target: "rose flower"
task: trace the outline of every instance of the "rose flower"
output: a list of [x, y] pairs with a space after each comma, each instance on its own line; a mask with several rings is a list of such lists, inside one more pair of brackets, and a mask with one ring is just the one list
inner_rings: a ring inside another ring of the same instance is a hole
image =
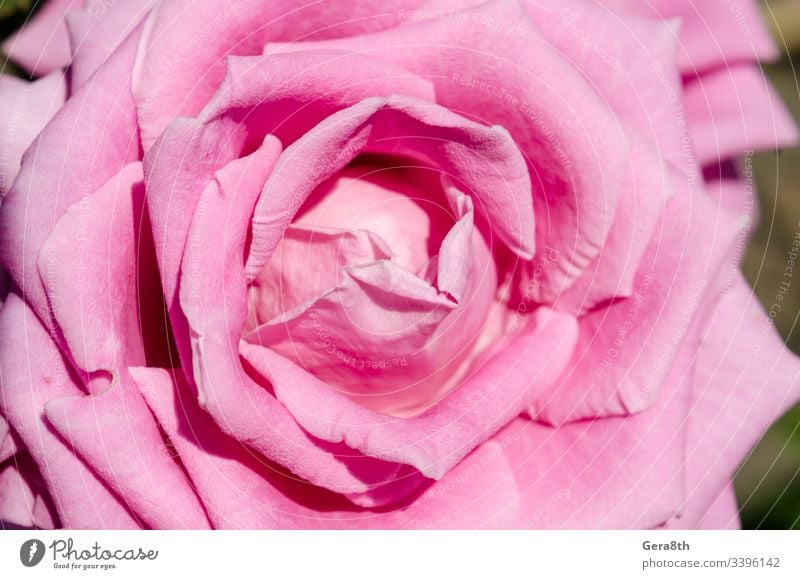
[[754, 216], [753, 192], [737, 161], [745, 152], [793, 144], [796, 128], [758, 70], [757, 61], [776, 56], [753, 1], [733, 12], [726, 2], [589, 0], [324, 2], [183, 0], [95, 2], [52, 0], [3, 47], [36, 81], [1, 78], [6, 154], [1, 157], [0, 262], [9, 275], [0, 317], [0, 519], [22, 526], [80, 528], [580, 528], [729, 527], [739, 525], [730, 477], [767, 426], [798, 398], [800, 369], [737, 269]]

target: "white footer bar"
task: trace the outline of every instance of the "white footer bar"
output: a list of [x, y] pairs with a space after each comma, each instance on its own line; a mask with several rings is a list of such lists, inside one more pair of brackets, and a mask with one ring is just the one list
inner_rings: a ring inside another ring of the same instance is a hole
[[183, 531], [0, 531], [0, 577], [108, 577], [113, 579], [151, 577], [237, 577], [375, 579], [564, 577], [585, 573], [587, 577], [647, 577], [800, 578], [800, 533], [788, 531], [696, 532], [583, 531], [535, 532], [495, 531], [404, 532], [400, 531], [215, 531], [205, 532]]

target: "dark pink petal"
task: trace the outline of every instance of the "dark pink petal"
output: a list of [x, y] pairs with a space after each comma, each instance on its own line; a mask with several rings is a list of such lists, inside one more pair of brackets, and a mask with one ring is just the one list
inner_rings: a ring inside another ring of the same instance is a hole
[[92, 469], [86, 465], [44, 419], [44, 406], [51, 399], [67, 395], [77, 395], [82, 393], [69, 371], [60, 353], [32, 310], [15, 294], [11, 294], [0, 312], [0, 383], [2, 390], [0, 409], [35, 461], [52, 497], [62, 523], [66, 528], [111, 529], [138, 529], [139, 525], [125, 506]]

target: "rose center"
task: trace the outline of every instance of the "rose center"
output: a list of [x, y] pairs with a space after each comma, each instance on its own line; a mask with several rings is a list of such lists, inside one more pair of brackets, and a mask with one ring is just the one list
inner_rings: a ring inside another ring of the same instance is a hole
[[418, 166], [378, 164], [373, 160], [352, 164], [314, 190], [306, 201], [270, 259], [250, 287], [246, 341], [271, 348], [302, 366], [329, 386], [377, 411], [404, 416], [416, 414], [429, 407], [455, 386], [472, 351], [496, 287], [496, 271], [483, 238], [473, 227], [472, 205], [462, 193], [445, 194], [439, 172]]

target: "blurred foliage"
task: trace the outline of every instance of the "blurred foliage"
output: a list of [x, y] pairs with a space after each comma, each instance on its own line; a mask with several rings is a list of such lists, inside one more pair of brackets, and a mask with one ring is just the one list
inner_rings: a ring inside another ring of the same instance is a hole
[[39, 2], [39, 0], [0, 0], [0, 38], [5, 38], [25, 21], [26, 17]]
[[[743, 265], [744, 272], [762, 303], [773, 304], [777, 285], [782, 279], [788, 250], [794, 237], [800, 230], [800, 147], [787, 150], [760, 154], [752, 160], [760, 201], [761, 220], [748, 248]], [[800, 405], [796, 405], [767, 432], [740, 469], [735, 482], [744, 528], [800, 529]], [[776, 37], [787, 39], [787, 46], [795, 46], [794, 50], [786, 54], [781, 62], [763, 68], [800, 124], [800, 83], [796, 59], [800, 58], [800, 49], [778, 22]], [[797, 324], [800, 313], [800, 283], [791, 284], [781, 311], [775, 319], [775, 326], [791, 349], [800, 354], [800, 329]], [[786, 13], [776, 10], [768, 14], [780, 15]], [[800, 2], [793, 1], [794, 7], [800, 10]], [[790, 29], [800, 23], [792, 21]], [[782, 0], [769, 3], [777, 6]]]
[[[737, 473], [735, 483], [744, 528], [800, 529], [800, 404], [791, 410], [767, 432]], [[771, 303], [777, 281], [781, 279], [786, 248], [800, 227], [800, 147], [786, 151], [756, 155], [753, 163], [761, 204], [761, 223], [748, 248], [743, 267], [745, 274], [763, 303]], [[792, 56], [800, 60], [800, 0], [766, 0], [764, 13], [780, 45], [788, 53], [782, 62], [764, 68], [800, 123], [800, 83]], [[793, 284], [787, 296], [787, 303], [775, 321], [778, 330], [792, 349], [800, 354], [800, 329], [797, 325], [800, 314], [800, 284]], [[43, 1], [39, 0], [0, 0], [0, 40], [5, 38], [24, 23]], [[20, 74], [20, 70], [6, 61], [2, 67], [3, 73]]]

